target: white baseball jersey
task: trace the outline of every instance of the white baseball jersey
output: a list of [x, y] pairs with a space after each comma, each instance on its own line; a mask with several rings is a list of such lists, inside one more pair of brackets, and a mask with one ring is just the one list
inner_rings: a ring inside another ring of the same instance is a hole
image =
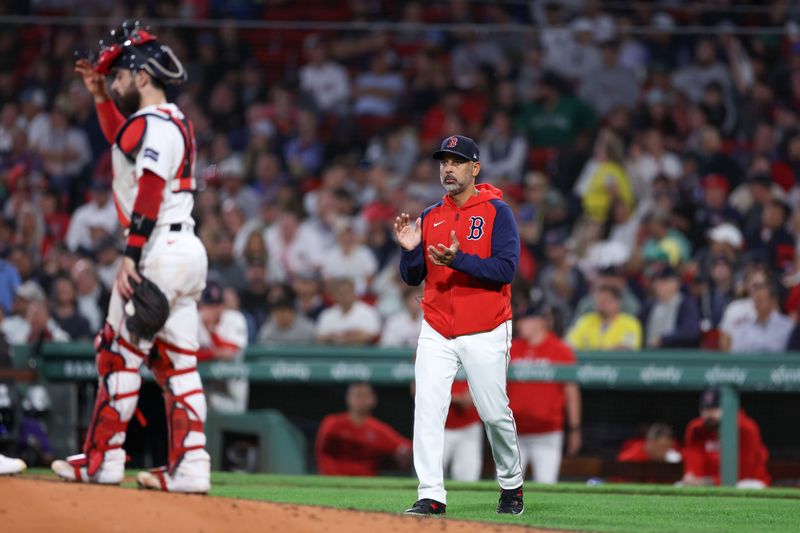
[[166, 180], [166, 184], [157, 221], [157, 226], [178, 223], [187, 223], [193, 226], [192, 211], [195, 202], [191, 191], [197, 190], [194, 172], [195, 149], [191, 125], [177, 106], [172, 102], [144, 107], [130, 117], [120, 129], [112, 148], [113, 180], [113, 195], [121, 223], [127, 228], [138, 192], [139, 179], [147, 169]]
[[[243, 314], [236, 310], [227, 309], [222, 312], [219, 321], [212, 331], [208, 331], [201, 321], [199, 334], [200, 346], [205, 347], [227, 348], [235, 351], [234, 361], [242, 362], [248, 342], [248, 330], [246, 320]], [[210, 406], [219, 412], [238, 413], [246, 411], [249, 397], [249, 383], [247, 379], [230, 379], [225, 381], [221, 391], [218, 387], [210, 386], [208, 394]]]

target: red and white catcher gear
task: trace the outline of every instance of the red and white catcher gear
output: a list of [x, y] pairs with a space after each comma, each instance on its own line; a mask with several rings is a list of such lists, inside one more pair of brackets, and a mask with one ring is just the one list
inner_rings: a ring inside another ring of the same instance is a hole
[[123, 324], [123, 331], [119, 336], [107, 322], [95, 340], [96, 362], [99, 378], [98, 390], [91, 422], [89, 426], [83, 448], [83, 453], [68, 457], [65, 461], [59, 460], [53, 462], [52, 469], [61, 477], [69, 480], [110, 484], [119, 484], [124, 476], [125, 453], [122, 449], [125, 439], [127, 426], [136, 409], [141, 382], [139, 371], [145, 354], [122, 336], [128, 336]]
[[150, 360], [150, 367], [157, 382], [161, 387], [164, 395], [167, 418], [168, 436], [168, 464], [164, 467], [141, 473], [137, 476], [138, 483], [143, 487], [176, 492], [208, 492], [209, 488], [210, 459], [205, 449], [206, 437], [203, 429], [207, 411], [206, 401], [199, 375], [196, 368], [196, 351], [182, 348], [157, 338]]

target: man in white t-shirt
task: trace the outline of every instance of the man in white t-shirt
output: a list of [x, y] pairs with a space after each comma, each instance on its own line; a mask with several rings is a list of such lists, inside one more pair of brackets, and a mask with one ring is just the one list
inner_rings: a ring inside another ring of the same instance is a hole
[[422, 315], [420, 303], [423, 291], [418, 287], [408, 286], [403, 291], [403, 299], [404, 309], [388, 317], [380, 341], [381, 346], [401, 347], [406, 346], [416, 347], [421, 329]]
[[747, 297], [738, 299], [729, 303], [724, 312], [719, 326], [720, 334], [720, 351], [730, 351], [731, 347], [731, 339], [735, 331], [739, 328], [748, 323], [752, 323], [756, 318], [756, 310], [752, 296], [755, 291], [766, 284], [768, 280], [766, 272], [762, 267], [760, 267], [749, 272], [746, 278], [746, 285]]
[[97, 241], [105, 235], [113, 235], [119, 224], [117, 210], [112, 199], [110, 184], [97, 179], [92, 185], [90, 200], [76, 210], [70, 222], [65, 239], [68, 248], [73, 252], [79, 249], [92, 250]]
[[353, 282], [348, 278], [341, 278], [330, 282], [331, 292], [335, 305], [324, 310], [320, 315], [316, 329], [316, 341], [323, 344], [364, 345], [370, 344], [377, 339], [381, 331], [380, 315], [375, 308], [357, 299]]
[[353, 281], [357, 295], [363, 295], [369, 292], [378, 266], [377, 261], [372, 251], [359, 240], [353, 218], [340, 218], [334, 225], [334, 230], [336, 237], [336, 244], [326, 253], [321, 266], [324, 279], [348, 277]]
[[320, 112], [343, 114], [347, 111], [350, 94], [350, 83], [347, 71], [343, 66], [328, 59], [325, 44], [316, 34], [306, 39], [305, 49], [309, 62], [301, 68], [299, 73], [300, 87], [303, 92], [309, 93]]
[[[244, 359], [244, 352], [248, 343], [248, 331], [245, 317], [239, 310], [226, 308], [223, 303], [223, 287], [215, 281], [209, 281], [203, 291], [199, 308], [200, 316], [199, 338], [200, 348], [197, 356], [201, 359], [210, 359], [242, 363]], [[249, 381], [245, 379], [229, 379], [219, 383], [208, 383], [207, 388], [208, 403], [213, 410], [224, 413], [241, 413], [247, 410], [249, 395]]]

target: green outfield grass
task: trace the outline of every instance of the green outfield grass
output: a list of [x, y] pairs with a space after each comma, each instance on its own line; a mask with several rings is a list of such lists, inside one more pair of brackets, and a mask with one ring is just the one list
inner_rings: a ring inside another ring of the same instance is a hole
[[[494, 513], [499, 491], [493, 482], [461, 483], [448, 483], [448, 518], [500, 522], [570, 530], [608, 532], [718, 532], [723, 533], [744, 532], [797, 532], [800, 527], [800, 490], [786, 489], [771, 489], [763, 491], [705, 488], [675, 488], [667, 486], [606, 484], [596, 486], [568, 483], [551, 486], [526, 485], [525, 494], [526, 509], [523, 517], [500, 517]], [[248, 475], [219, 473], [214, 475], [212, 494], [220, 496], [307, 504], [397, 513], [408, 507], [416, 498], [416, 481], [411, 479], [385, 478], [334, 478], [307, 476]]]
[[[484, 481], [476, 483], [448, 483], [448, 518], [495, 522], [580, 531], [619, 533], [711, 533], [794, 533], [800, 530], [800, 489], [743, 490], [719, 488], [678, 488], [660, 485], [604, 484], [593, 486], [576, 483], [564, 483], [553, 486], [544, 486], [528, 483], [525, 487], [525, 514], [521, 517], [497, 516], [495, 512], [499, 489], [493, 482]], [[416, 481], [409, 478], [360, 478], [214, 473], [212, 477], [212, 495], [216, 496], [386, 512], [399, 513], [412, 504], [416, 498]], [[45, 474], [45, 471], [34, 470], [32, 474]]]

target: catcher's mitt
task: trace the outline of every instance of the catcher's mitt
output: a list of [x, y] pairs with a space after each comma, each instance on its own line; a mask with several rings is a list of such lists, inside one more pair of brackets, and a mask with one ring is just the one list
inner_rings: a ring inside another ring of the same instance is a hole
[[126, 325], [129, 333], [141, 339], [152, 339], [164, 325], [170, 313], [170, 308], [168, 300], [158, 286], [148, 279], [140, 275], [142, 282], [137, 284], [131, 278], [131, 283], [134, 288], [134, 293], [125, 306], [126, 318]]

